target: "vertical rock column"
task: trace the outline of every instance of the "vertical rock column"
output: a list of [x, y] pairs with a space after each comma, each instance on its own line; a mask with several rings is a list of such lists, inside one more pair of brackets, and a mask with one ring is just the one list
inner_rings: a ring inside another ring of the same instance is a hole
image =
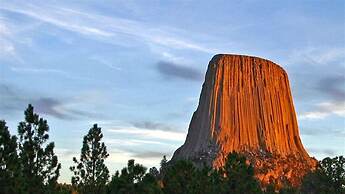
[[280, 66], [268, 60], [256, 57], [236, 55], [229, 55], [221, 54], [213, 57], [209, 64], [202, 89], [197, 110], [193, 114], [185, 143], [174, 153], [173, 160], [180, 159], [202, 160], [204, 158], [208, 164], [218, 167], [223, 165], [225, 156], [230, 152], [235, 151], [240, 152], [247, 151], [251, 151], [271, 153], [283, 157], [292, 155], [301, 158], [309, 159], [309, 157], [302, 144], [299, 135], [299, 131], [287, 74]]

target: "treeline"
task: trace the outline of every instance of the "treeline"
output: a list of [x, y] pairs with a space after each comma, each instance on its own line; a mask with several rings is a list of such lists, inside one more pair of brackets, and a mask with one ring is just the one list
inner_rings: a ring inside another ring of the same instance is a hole
[[159, 169], [153, 167], [149, 169], [138, 163], [133, 160], [129, 160], [127, 166], [111, 175], [108, 168], [104, 163], [108, 156], [106, 145], [102, 141], [103, 135], [100, 127], [95, 124], [84, 137], [79, 158], [73, 158], [74, 166], [69, 167], [73, 174], [71, 184], [61, 184], [57, 182], [60, 173], [61, 165], [58, 161], [58, 157], [54, 153], [54, 142], [49, 142], [49, 127], [46, 120], [34, 113], [34, 109], [30, 104], [24, 113], [26, 119], [18, 124], [18, 132], [17, 136], [11, 136], [5, 121], [0, 121], [0, 194], [130, 194], [272, 194], [276, 193], [287, 194], [345, 194], [345, 160], [343, 156], [332, 158], [326, 158], [319, 162], [318, 169], [306, 175], [300, 187], [295, 189], [288, 184], [278, 190], [273, 183], [262, 188], [254, 175], [254, 170], [252, 166], [246, 163], [246, 158], [238, 153], [230, 153], [224, 166], [218, 170], [207, 167], [197, 169], [190, 161], [180, 161], [169, 163], [164, 155]]

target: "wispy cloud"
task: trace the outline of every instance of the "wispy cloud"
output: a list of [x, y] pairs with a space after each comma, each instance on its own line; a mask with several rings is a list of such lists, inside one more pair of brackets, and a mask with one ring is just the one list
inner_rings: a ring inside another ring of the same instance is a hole
[[291, 53], [288, 69], [289, 69], [291, 73], [292, 81], [297, 83], [293, 85], [295, 90], [294, 93], [299, 101], [299, 102], [304, 104], [304, 111], [298, 115], [299, 120], [316, 120], [325, 119], [331, 116], [338, 116], [345, 117], [345, 76], [341, 73], [345, 71], [345, 47], [308, 47], [306, 48], [297, 50]]
[[309, 152], [315, 155], [319, 155], [319, 154], [327, 156], [335, 156], [337, 153], [337, 151], [333, 149], [315, 148], [307, 148], [308, 152]]
[[173, 33], [180, 30], [171, 29], [164, 27], [153, 27], [145, 23], [133, 20], [126, 19], [95, 14], [89, 11], [83, 11], [55, 5], [56, 6], [49, 6], [44, 4], [37, 5], [25, 3], [16, 4], [14, 3], [4, 2], [0, 5], [0, 9], [14, 13], [21, 14], [29, 17], [55, 26], [63, 29], [102, 40], [107, 40], [108, 43], [119, 44], [121, 39], [130, 39], [133, 41], [139, 41], [149, 46], [150, 44], [176, 49], [189, 49], [202, 52], [213, 53], [218, 50], [213, 49], [198, 43], [182, 38], [180, 35]]
[[10, 66], [9, 69], [14, 72], [18, 73], [37, 74], [44, 74], [48, 75], [53, 74], [64, 77], [64, 78], [78, 80], [89, 81], [93, 81], [93, 79], [88, 77], [82, 76], [74, 75], [66, 71], [58, 69], [50, 68], [46, 68], [30, 67], [26, 67]]
[[112, 138], [110, 139], [108, 138], [103, 141], [107, 144], [113, 145], [130, 146], [134, 146], [151, 145], [171, 145], [160, 141], [149, 140], [139, 139], [132, 139], [134, 138], [128, 139], [129, 138], [124, 139]]
[[154, 151], [147, 151], [145, 152], [137, 153], [133, 155], [134, 157], [139, 158], [157, 158], [162, 159], [164, 155], [167, 156], [169, 156], [169, 154], [167, 153], [158, 152]]
[[165, 61], [161, 61], [156, 64], [156, 68], [158, 72], [162, 75], [167, 78], [177, 79], [181, 79], [193, 81], [201, 81], [203, 77], [203, 74], [199, 71], [193, 68], [175, 64], [175, 63]]
[[12, 33], [8, 27], [3, 20], [5, 19], [0, 17], [0, 43], [1, 41], [0, 48], [0, 55], [8, 56], [15, 56], [15, 47], [11, 40]]
[[83, 118], [96, 118], [101, 116], [96, 113], [83, 111], [78, 109], [71, 108], [71, 104], [75, 103], [77, 102], [73, 102], [73, 99], [61, 99], [50, 97], [36, 97], [41, 95], [36, 94], [34, 95], [27, 91], [20, 89], [16, 86], [5, 84], [0, 84], [0, 95], [1, 99], [0, 108], [0, 112], [3, 114], [11, 114], [11, 112], [23, 111], [27, 106], [28, 104], [32, 104], [35, 108], [38, 113], [48, 115], [59, 119], [68, 120], [73, 120]]
[[[109, 139], [104, 139], [104, 141], [109, 150], [111, 150], [110, 157], [120, 157], [127, 158], [121, 161], [123, 162], [129, 159], [143, 159], [147, 162], [152, 163], [158, 162], [164, 155], [169, 156], [171, 155], [176, 147], [169, 144], [157, 141], [150, 140], [134, 139], [111, 139], [107, 138]], [[161, 151], [163, 147], [165, 151]]]
[[289, 63], [304, 64], [323, 65], [327, 65], [331, 64], [335, 62], [339, 62], [339, 60], [344, 62], [343, 59], [345, 59], [345, 48], [343, 47], [307, 47], [305, 48], [292, 51], [291, 56], [290, 54], [290, 59]]
[[343, 117], [345, 117], [345, 101], [340, 101], [342, 102], [325, 102], [317, 104], [315, 110], [307, 112], [305, 112], [299, 115], [299, 119], [301, 120], [306, 119], [323, 119], [331, 115], [335, 115]]
[[91, 56], [90, 59], [95, 61], [103, 65], [104, 65], [109, 68], [114, 70], [118, 70], [119, 71], [123, 69], [115, 65], [111, 62], [107, 60], [102, 57], [96, 56]]
[[294, 93], [301, 100], [307, 100], [327, 97], [329, 99], [326, 101], [343, 99], [345, 95], [345, 78], [342, 72], [345, 72], [345, 47], [329, 48], [309, 47], [311, 48], [303, 48], [292, 52], [289, 61], [287, 62], [289, 71], [293, 82], [296, 89]]
[[322, 129], [320, 128], [315, 128], [301, 127], [300, 131], [302, 135], [317, 136], [323, 136], [328, 135], [338, 137], [345, 137], [345, 129], [341, 129], [327, 128]]
[[168, 125], [164, 123], [155, 122], [149, 121], [136, 121], [132, 122], [132, 125], [137, 128], [147, 129], [154, 130], [171, 131], [179, 131], [178, 129], [172, 126]]
[[173, 141], [181, 142], [185, 140], [186, 134], [182, 132], [165, 131], [159, 130], [153, 130], [140, 128], [128, 126], [129, 127], [119, 127], [107, 129], [110, 132], [118, 134], [136, 135], [141, 137], [151, 139], [155, 139]]
[[36, 68], [19, 67], [10, 67], [10, 71], [11, 70], [15, 72], [20, 72], [37, 73], [51, 73], [60, 74], [65, 76], [69, 74], [68, 73], [64, 71], [56, 69], [52, 69]]

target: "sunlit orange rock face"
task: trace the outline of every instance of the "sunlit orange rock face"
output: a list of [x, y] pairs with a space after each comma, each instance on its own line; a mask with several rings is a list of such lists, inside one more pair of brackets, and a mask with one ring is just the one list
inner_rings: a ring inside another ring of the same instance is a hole
[[202, 89], [197, 110], [193, 114], [185, 143], [175, 152], [172, 161], [180, 159], [190, 159], [198, 165], [205, 164], [217, 168], [223, 165], [227, 154], [234, 151], [245, 154], [250, 162], [254, 165], [256, 175], [263, 185], [267, 184], [272, 181], [279, 185], [289, 183], [295, 186], [299, 185], [303, 175], [315, 167], [317, 161], [309, 157], [301, 142], [287, 74], [282, 67], [268, 60], [256, 57], [236, 55], [229, 55], [221, 54], [213, 57], [209, 64]]

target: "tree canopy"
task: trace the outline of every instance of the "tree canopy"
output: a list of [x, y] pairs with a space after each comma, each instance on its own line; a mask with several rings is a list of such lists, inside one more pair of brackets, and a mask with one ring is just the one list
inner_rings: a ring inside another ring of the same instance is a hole
[[[18, 141], [19, 152], [20, 176], [22, 179], [21, 183], [24, 194], [25, 192], [34, 194], [47, 193], [47, 187], [54, 187], [57, 182], [61, 165], [58, 161], [58, 159], [54, 152], [54, 142], [47, 142], [49, 138], [48, 132], [49, 128], [47, 121], [42, 118], [40, 118], [38, 114], [34, 113], [34, 108], [30, 103], [24, 113], [26, 119], [18, 124], [18, 130], [19, 142]], [[31, 185], [35, 185], [34, 187]]]
[[305, 176], [300, 187], [292, 187], [288, 184], [278, 190], [274, 182], [266, 187], [261, 187], [254, 174], [254, 168], [246, 159], [244, 155], [237, 153], [231, 153], [227, 156], [225, 166], [215, 169], [207, 166], [197, 167], [190, 160], [168, 161], [165, 155], [160, 163], [160, 168], [152, 167], [147, 172], [147, 168], [133, 160], [129, 160], [126, 166], [120, 171], [116, 171], [109, 182], [109, 171], [104, 161], [109, 157], [106, 146], [102, 141], [103, 135], [100, 127], [95, 123], [84, 137], [79, 159], [73, 157], [74, 165], [69, 168], [74, 173], [71, 179], [72, 185], [57, 183], [61, 166], [54, 152], [54, 142], [49, 142], [49, 127], [47, 121], [34, 112], [33, 106], [29, 104], [24, 113], [25, 117], [23, 121], [18, 124], [18, 135], [11, 135], [5, 121], [0, 119], [0, 194], [66, 194], [70, 193], [87, 194], [202, 194], [272, 194], [276, 193], [285, 194], [345, 194], [345, 158], [341, 156], [332, 158], [328, 157], [319, 162], [318, 168]]
[[83, 143], [79, 161], [74, 156], [73, 160], [76, 165], [70, 167], [70, 170], [73, 171], [74, 175], [71, 180], [72, 184], [76, 186], [81, 194], [86, 194], [100, 193], [104, 192], [105, 186], [108, 181], [109, 177], [109, 171], [107, 167], [104, 162], [109, 155], [106, 148], [104, 142], [101, 142], [103, 135], [100, 128], [95, 123], [92, 128], [89, 130], [88, 134], [83, 137]]
[[17, 144], [17, 140], [16, 136], [11, 136], [5, 121], [4, 120], [0, 120], [0, 187], [3, 193], [14, 193], [19, 192], [15, 189], [16, 187], [16, 182], [15, 180], [18, 175], [18, 165]]

